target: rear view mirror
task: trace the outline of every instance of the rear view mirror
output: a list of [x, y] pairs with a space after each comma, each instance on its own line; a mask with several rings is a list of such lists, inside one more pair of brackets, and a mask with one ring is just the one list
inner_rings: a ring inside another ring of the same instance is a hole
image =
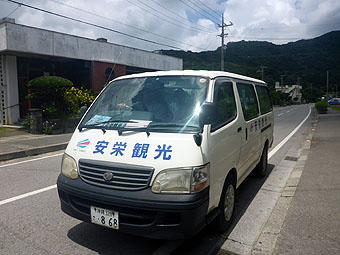
[[82, 106], [80, 109], [80, 117], [84, 117], [83, 116], [87, 110], [88, 109], [87, 106]]
[[200, 124], [203, 128], [204, 125], [208, 125], [214, 123], [216, 119], [216, 104], [214, 103], [204, 103], [201, 107], [199, 119], [200, 120]]

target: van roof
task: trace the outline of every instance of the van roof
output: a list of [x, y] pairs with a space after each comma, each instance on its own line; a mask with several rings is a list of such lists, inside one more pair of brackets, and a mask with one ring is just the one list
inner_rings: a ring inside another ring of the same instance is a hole
[[173, 70], [171, 71], [161, 71], [147, 72], [141, 73], [122, 76], [115, 79], [116, 80], [127, 78], [149, 77], [162, 76], [178, 75], [179, 76], [201, 76], [208, 77], [212, 79], [218, 77], [222, 77], [220, 76], [236, 79], [242, 80], [259, 83], [262, 84], [266, 84], [264, 81], [257, 79], [237, 74], [228, 72], [217, 71], [197, 70]]

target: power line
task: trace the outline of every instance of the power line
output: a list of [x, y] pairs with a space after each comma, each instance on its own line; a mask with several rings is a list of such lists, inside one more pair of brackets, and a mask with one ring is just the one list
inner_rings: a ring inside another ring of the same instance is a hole
[[[153, 0], [149, 0], [151, 1], [159, 6], [164, 9], [173, 14], [186, 21], [188, 21], [187, 18], [188, 17], [184, 17], [173, 11], [157, 2], [158, 1]], [[197, 26], [201, 27], [205, 29], [207, 29], [207, 28], [199, 24], [194, 24]]]
[[197, 0], [197, 1], [213, 12], [217, 15], [218, 18], [220, 15], [219, 13], [218, 13], [203, 2], [199, 0]]
[[[210, 34], [212, 33], [208, 32], [197, 29], [187, 26], [183, 26], [172, 22], [168, 20], [163, 18], [163, 17], [151, 12], [150, 12], [146, 9], [134, 3], [129, 0], [126, 0], [126, 1], [135, 6], [152, 15], [173, 25], [186, 29], [188, 29], [197, 32], [201, 32]], [[166, 16], [173, 20], [182, 24], [182, 22], [176, 20], [168, 16]], [[138, 1], [142, 4], [146, 6], [149, 6], [144, 3], [138, 0], [136, 1]], [[157, 13], [160, 13], [158, 12], [160, 11], [156, 10]]]
[[[215, 18], [217, 17], [212, 15], [204, 9], [198, 6], [200, 10], [201, 10], [211, 17], [216, 20], [219, 20], [219, 16], [218, 14], [218, 18]], [[197, 4], [191, 0], [186, 0], [193, 4], [193, 6], [196, 6]]]
[[48, 0], [56, 3], [76, 10], [101, 18], [126, 26], [140, 31], [154, 35], [171, 41], [181, 44], [196, 48], [197, 49], [205, 49], [200, 47], [189, 44], [175, 40], [171, 38], [158, 34], [142, 29], [131, 25], [126, 24], [122, 22], [109, 18], [106, 17], [89, 11], [82, 9], [78, 7], [73, 6], [60, 2], [56, 0]]
[[14, 13], [17, 9], [21, 7], [21, 6], [19, 3], [18, 6], [5, 17], [5, 20], [7, 18]]
[[[158, 13], [160, 13], [159, 10], [156, 9], [140, 0], [135, 0], [146, 6], [152, 10]], [[167, 15], [163, 13], [161, 13], [161, 14], [170, 19], [176, 22], [180, 22], [178, 23], [185, 25], [182, 22]], [[192, 26], [187, 26], [188, 28], [196, 30], [195, 28], [192, 28]], [[198, 32], [202, 32], [202, 30], [197, 30]], [[212, 33], [209, 31], [207, 31], [207, 33]]]
[[[198, 10], [187, 3], [186, 2], [182, 0], [177, 0], [181, 2], [188, 7], [193, 10], [197, 13], [206, 18], [210, 20], [212, 19], [203, 14]], [[213, 19], [215, 20], [214, 23], [218, 24], [219, 20], [218, 22], [216, 22], [216, 18]], [[186, 0], [188, 1], [192, 3], [190, 0]]]
[[176, 47], [171, 45], [161, 43], [146, 39], [132, 35], [116, 30], [99, 25], [92, 23], [84, 21], [70, 17], [40, 8], [25, 4], [26, 3], [19, 2], [12, 0], [6, 0], [9, 2], [15, 3], [38, 11], [43, 12], [56, 16], [64, 18], [70, 20], [80, 23], [88, 25], [119, 34], [132, 38], [142, 41], [157, 45], [164, 46], [171, 48], [180, 50], [181, 48]]

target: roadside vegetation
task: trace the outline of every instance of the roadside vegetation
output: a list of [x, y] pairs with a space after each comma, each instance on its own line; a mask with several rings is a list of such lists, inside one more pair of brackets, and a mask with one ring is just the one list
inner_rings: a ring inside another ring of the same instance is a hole
[[30, 90], [30, 92], [26, 98], [30, 101], [31, 108], [41, 108], [43, 115], [43, 119], [53, 119], [73, 117], [78, 117], [81, 106], [89, 106], [94, 99], [94, 97], [91, 91], [81, 87], [79, 88], [69, 80], [61, 77], [53, 76], [42, 76], [31, 80], [27, 85]]
[[328, 109], [328, 103], [326, 102], [320, 101], [315, 103], [315, 108], [317, 109], [318, 113], [323, 114], [327, 113]]
[[[285, 98], [286, 96], [276, 92], [274, 87], [276, 82], [280, 82], [280, 85], [293, 85], [298, 84], [303, 87], [302, 94], [303, 100], [308, 103], [317, 102], [322, 96], [326, 94], [326, 72], [329, 71], [329, 93], [336, 95], [338, 87], [335, 86], [340, 79], [340, 62], [337, 60], [340, 59], [340, 31], [334, 31], [313, 39], [307, 40], [302, 40], [286, 44], [278, 45], [267, 42], [249, 41], [229, 42], [226, 46], [224, 67], [226, 71], [240, 74], [264, 80], [268, 85], [275, 105], [284, 105], [294, 103], [294, 99]], [[204, 70], [220, 70], [220, 47], [213, 51], [207, 51], [197, 52], [177, 50], [161, 50], [162, 54], [183, 58], [183, 69]]]
[[14, 129], [5, 128], [1, 128], [0, 126], [0, 137], [1, 135], [2, 134], [12, 132], [18, 131]]

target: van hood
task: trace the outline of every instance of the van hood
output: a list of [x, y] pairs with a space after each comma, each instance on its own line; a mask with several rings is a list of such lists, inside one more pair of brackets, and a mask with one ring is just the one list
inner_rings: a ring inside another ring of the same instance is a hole
[[193, 134], [179, 133], [166, 133], [150, 132], [149, 137], [146, 132], [127, 131], [119, 135], [117, 130], [108, 130], [104, 133], [101, 129], [90, 129], [81, 131], [75, 131], [69, 143], [65, 152], [74, 158], [77, 162], [81, 159], [85, 159], [118, 163], [142, 166], [146, 166], [154, 168], [156, 174], [165, 169], [183, 167], [189, 167], [203, 165], [205, 156], [202, 151], [201, 147], [197, 146], [193, 138]]

